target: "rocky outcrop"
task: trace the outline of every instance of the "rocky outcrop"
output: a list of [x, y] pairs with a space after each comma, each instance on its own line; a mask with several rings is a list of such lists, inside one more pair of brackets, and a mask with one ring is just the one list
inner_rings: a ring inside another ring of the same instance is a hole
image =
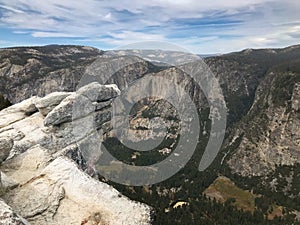
[[33, 114], [33, 113], [38, 111], [34, 103], [36, 101], [40, 98], [36, 97], [32, 97], [20, 103], [14, 105], [8, 108], [1, 111], [0, 112], [0, 128], [2, 128], [13, 123], [23, 119], [27, 116]]
[[[32, 158], [30, 160], [33, 164], [21, 169], [28, 169], [27, 172], [13, 177], [21, 184], [4, 196], [7, 203], [17, 212], [27, 219], [32, 224], [120, 224], [148, 224], [149, 220], [149, 208], [145, 205], [133, 202], [123, 196], [117, 191], [108, 185], [95, 180], [90, 177], [78, 168], [76, 164], [66, 157], [59, 157], [50, 163], [45, 167], [42, 165], [38, 165], [42, 170], [37, 169], [33, 170], [36, 165], [34, 161], [41, 157], [47, 162], [47, 156], [41, 154], [44, 151], [37, 147], [30, 154]], [[17, 171], [21, 171], [20, 167]]]
[[1, 163], [6, 160], [7, 156], [8, 157], [13, 146], [13, 140], [11, 138], [7, 137], [3, 137], [1, 138], [0, 139], [0, 163]]
[[4, 201], [0, 199], [0, 220], [1, 224], [6, 225], [6, 224], [13, 225], [29, 225], [29, 224], [26, 220], [19, 216], [14, 212], [13, 211], [10, 206], [7, 205]]
[[[81, 118], [93, 112], [93, 111], [97, 111], [101, 110], [106, 107], [104, 102], [107, 101], [107, 106], [111, 103], [109, 100], [119, 95], [120, 92], [116, 85], [107, 85], [105, 86], [98, 83], [92, 83], [85, 86], [80, 89], [75, 93], [67, 97], [47, 115], [44, 122], [45, 126], [53, 125], [57, 125], [66, 122], [70, 122], [77, 119]], [[102, 108], [100, 105], [102, 102]], [[97, 107], [97, 110], [94, 108]]]
[[72, 93], [66, 92], [54, 92], [50, 94], [39, 100], [35, 102], [35, 105], [38, 109], [40, 113], [44, 116], [45, 116], [56, 106], [64, 99]]
[[[101, 140], [98, 131], [102, 129], [103, 124], [109, 121], [111, 116], [111, 100], [121, 93], [116, 85], [101, 85], [97, 83], [91, 83], [75, 92], [57, 92], [41, 98], [34, 97], [12, 106], [0, 112], [0, 126], [1, 158], [3, 162], [0, 168], [1, 172], [2, 197], [9, 206], [17, 213], [33, 224], [41, 225], [46, 224], [110, 224], [114, 225], [123, 224], [150, 224], [150, 216], [151, 208], [146, 205], [129, 200], [112, 187], [93, 178], [89, 175], [96, 175], [93, 165], [101, 153], [93, 150], [93, 146], [97, 146]], [[20, 222], [11, 224], [24, 224]], [[5, 221], [4, 216], [1, 225]]]

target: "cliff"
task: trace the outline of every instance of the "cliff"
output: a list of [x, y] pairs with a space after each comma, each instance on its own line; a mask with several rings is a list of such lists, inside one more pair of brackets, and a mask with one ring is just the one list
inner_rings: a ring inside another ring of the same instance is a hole
[[[96, 159], [101, 153], [88, 148], [95, 136], [100, 142], [101, 136], [98, 131], [102, 129], [103, 124], [110, 120], [111, 100], [121, 93], [116, 85], [101, 85], [97, 83], [92, 83], [74, 92], [55, 92], [44, 97], [33, 97], [0, 111], [0, 150], [2, 163], [0, 167], [1, 173], [1, 197], [13, 209], [12, 216], [18, 214], [32, 224], [113, 224], [150, 224], [150, 218], [151, 208], [144, 204], [132, 201], [107, 184], [100, 182], [97, 178], [97, 174], [93, 167], [92, 160]], [[25, 224], [16, 215], [9, 224]], [[86, 108], [80, 114], [76, 114], [77, 103]], [[12, 210], [1, 201], [1, 210]], [[1, 225], [9, 219], [1, 217]], [[82, 132], [82, 126], [87, 126], [86, 132]], [[88, 126], [91, 116], [94, 122]], [[94, 142], [96, 147], [101, 143]]]

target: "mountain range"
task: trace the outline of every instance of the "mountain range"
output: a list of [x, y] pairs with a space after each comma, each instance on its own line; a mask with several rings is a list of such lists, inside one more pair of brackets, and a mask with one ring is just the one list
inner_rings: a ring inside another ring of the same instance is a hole
[[[219, 82], [227, 108], [227, 122], [224, 141], [220, 151], [213, 163], [203, 172], [198, 171], [198, 165], [208, 140], [207, 136], [212, 122], [209, 118], [210, 108], [201, 88], [189, 77], [181, 71], [179, 66], [160, 64], [151, 57], [154, 53], [147, 52], [147, 57], [140, 58], [133, 55], [132, 63], [125, 63], [126, 57], [119, 52], [113, 57], [106, 52], [91, 47], [50, 45], [42, 47], [5, 48], [0, 50], [0, 105], [1, 113], [8, 118], [10, 108], [27, 99], [48, 97], [51, 93], [66, 93], [78, 91], [78, 87], [84, 86], [82, 78], [96, 61], [121, 65], [117, 72], [115, 67], [105, 67], [105, 73], [114, 75], [107, 80], [95, 80], [104, 85], [115, 83], [122, 93], [131, 85], [149, 76], [170, 77], [183, 85], [199, 111], [201, 125], [206, 124], [202, 130], [199, 143], [191, 160], [175, 175], [161, 183], [139, 187], [121, 185], [107, 180], [95, 171], [84, 171], [96, 179], [107, 183], [132, 200], [144, 203], [152, 208], [151, 217], [152, 224], [296, 224], [300, 217], [300, 161], [300, 45], [279, 49], [249, 49], [229, 54], [205, 57], [203, 61]], [[135, 107], [130, 123], [132, 133], [144, 140], [162, 136], [160, 131], [151, 132], [150, 119], [163, 117], [173, 129], [168, 138], [149, 155], [139, 155], [133, 150], [122, 145], [110, 127], [104, 130], [103, 143], [117, 157], [127, 163], [136, 165], [149, 164], [159, 160], [171, 154], [179, 133], [177, 126], [178, 120], [176, 112], [169, 103], [160, 99], [146, 98]], [[30, 150], [35, 145], [21, 146], [25, 148], [14, 154], [18, 157]], [[156, 83], [152, 88], [166, 94], [168, 89], [162, 90]], [[26, 219], [30, 218], [29, 213], [23, 213], [20, 208], [18, 213]], [[4, 199], [16, 205], [10, 198], [11, 194], [4, 194]], [[161, 60], [175, 53], [180, 60], [177, 52], [168, 52]], [[145, 215], [149, 212], [147, 206], [143, 206]], [[8, 164], [5, 158], [1, 171]], [[130, 98], [134, 98], [136, 93], [129, 93]], [[64, 101], [62, 97], [56, 107]], [[2, 126], [0, 134], [6, 131]], [[54, 128], [62, 123], [53, 124]], [[135, 143], [136, 139], [132, 137], [131, 141]], [[154, 121], [154, 126], [161, 121]], [[78, 157], [73, 158], [78, 164]], [[181, 207], [174, 206], [181, 202]], [[42, 112], [36, 109], [33, 113]], [[36, 224], [39, 220], [32, 220]], [[61, 94], [65, 97], [70, 94]]]

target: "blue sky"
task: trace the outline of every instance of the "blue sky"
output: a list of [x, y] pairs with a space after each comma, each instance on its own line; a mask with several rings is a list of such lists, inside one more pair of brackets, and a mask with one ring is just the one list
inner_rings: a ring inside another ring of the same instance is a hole
[[57, 44], [64, 44], [87, 45], [106, 50], [137, 42], [150, 41], [170, 42], [195, 53], [203, 54], [216, 53], [223, 53], [251, 48], [283, 47], [300, 43], [300, 2], [296, 0], [279, 1], [275, 0], [216, 0], [212, 1], [194, 0], [148, 0], [144, 1], [138, 0], [86, 0], [82, 1], [66, 0], [0, 0], [0, 47]]

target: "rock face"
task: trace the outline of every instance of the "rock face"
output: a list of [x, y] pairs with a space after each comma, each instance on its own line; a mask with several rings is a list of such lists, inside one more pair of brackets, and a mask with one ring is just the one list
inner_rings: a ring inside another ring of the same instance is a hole
[[5, 137], [1, 138], [0, 139], [0, 163], [1, 163], [6, 160], [7, 156], [8, 157], [13, 146], [13, 140], [9, 138], [3, 138]]
[[55, 91], [74, 91], [76, 86], [84, 71], [85, 66], [91, 63], [99, 56], [103, 54], [102, 51], [90, 47], [74, 46], [64, 46], [52, 45], [52, 46], [25, 48], [18, 48], [2, 49], [0, 52], [0, 76], [3, 81], [0, 85], [0, 89], [3, 94], [9, 98], [12, 103], [16, 103], [35, 95], [44, 96]]
[[[106, 100], [107, 101], [113, 98], [119, 96], [120, 92], [116, 85], [107, 85], [105, 86], [98, 83], [94, 82], [79, 89], [77, 93], [75, 93], [67, 97], [47, 115], [44, 122], [45, 126], [53, 125], [57, 125], [65, 122], [69, 122], [83, 117], [94, 111], [95, 111], [95, 105], [100, 102], [104, 104]], [[102, 109], [98, 104], [98, 110]], [[102, 106], [105, 108], [105, 105]]]
[[4, 127], [10, 124], [23, 119], [27, 116], [33, 114], [33, 113], [38, 111], [34, 103], [36, 101], [40, 98], [37, 97], [32, 97], [20, 103], [14, 105], [8, 108], [1, 111], [0, 112], [0, 117], [1, 115], [0, 122], [0, 128]]
[[235, 131], [235, 140], [239, 139], [238, 147], [235, 154], [229, 159], [228, 163], [234, 172], [238, 173], [244, 176], [263, 176], [274, 170], [276, 166], [285, 165], [293, 165], [299, 162], [300, 156], [300, 137], [299, 133], [300, 125], [299, 103], [300, 99], [299, 89], [300, 83], [300, 78], [299, 71], [293, 72], [294, 71], [284, 72], [278, 70], [269, 73], [261, 83], [257, 90], [254, 104], [242, 123]]
[[13, 225], [29, 225], [29, 224], [26, 220], [22, 218], [12, 211], [11, 207], [7, 205], [4, 201], [0, 199], [0, 218], [1, 224], [6, 225], [6, 224]]
[[45, 116], [56, 106], [64, 99], [72, 93], [66, 92], [54, 92], [37, 101], [35, 103], [36, 106], [42, 115]]
[[[52, 46], [37, 47], [9, 48], [0, 50], [0, 93], [7, 97], [10, 102], [17, 103], [33, 96], [43, 96], [57, 91], [61, 92], [68, 91], [66, 92], [74, 91], [78, 85], [80, 80], [88, 67], [97, 59], [106, 60], [102, 56], [104, 52], [94, 48], [82, 46], [68, 46], [50, 45]], [[113, 81], [121, 89], [127, 84], [153, 70], [154, 66], [143, 60], [139, 60], [140, 62], [133, 65], [129, 65], [117, 72], [124, 75]], [[106, 73], [110, 73], [112, 68], [107, 68]]]
[[22, 178], [22, 185], [14, 189], [8, 194], [5, 197], [7, 203], [27, 219], [32, 224], [121, 224], [147, 224], [149, 221], [148, 207], [142, 204], [132, 202], [108, 185], [92, 179], [86, 174], [78, 168], [76, 164], [66, 157], [59, 157], [46, 166], [45, 168], [35, 175], [32, 174], [32, 178], [27, 177], [26, 179]]
[[[123, 224], [150, 224], [150, 218], [151, 208], [146, 205], [129, 200], [112, 187], [91, 177], [87, 173], [95, 175], [92, 165], [101, 152], [90, 151], [90, 147], [99, 145], [92, 137], [98, 134], [97, 130], [102, 129], [102, 125], [110, 120], [111, 110], [111, 100], [121, 93], [116, 85], [101, 85], [97, 83], [91, 83], [75, 92], [57, 92], [41, 98], [35, 97], [10, 107], [0, 112], [1, 127], [0, 132], [1, 154], [2, 165], [0, 166], [3, 192], [2, 196], [5, 202], [17, 213], [33, 224], [41, 225], [46, 224], [110, 224], [114, 225]], [[11, 213], [2, 212], [4, 216], [0, 217], [0, 224], [27, 224]], [[0, 210], [8, 210], [0, 202]], [[5, 223], [9, 218], [12, 222]]]

